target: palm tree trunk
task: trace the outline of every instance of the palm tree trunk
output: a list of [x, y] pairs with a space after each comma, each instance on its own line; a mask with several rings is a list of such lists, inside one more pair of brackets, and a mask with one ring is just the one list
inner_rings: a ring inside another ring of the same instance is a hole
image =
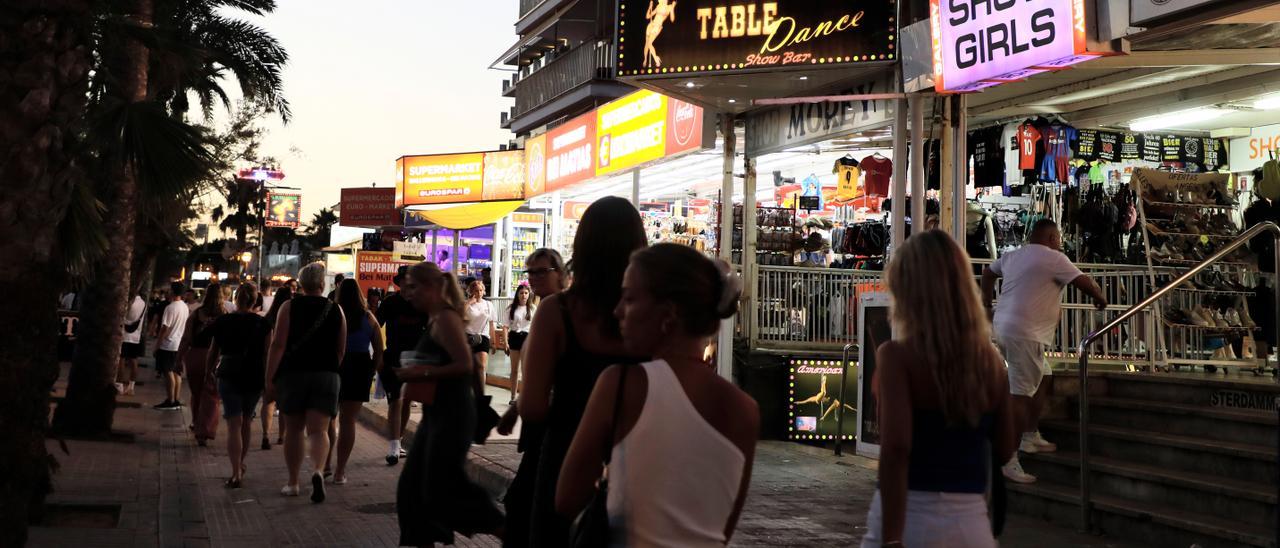
[[[91, 437], [105, 437], [110, 433], [115, 405], [114, 377], [123, 336], [120, 328], [130, 292], [137, 210], [137, 182], [131, 165], [119, 164], [109, 168], [102, 186], [108, 213], [103, 222], [109, 241], [107, 252], [96, 266], [93, 281], [85, 288], [76, 348], [66, 396], [54, 413], [53, 428], [62, 434]], [[128, 102], [141, 102], [147, 99], [149, 58], [147, 48], [138, 40], [126, 39], [119, 52], [109, 52], [105, 62], [113, 64], [119, 77], [119, 86], [114, 94]], [[143, 28], [152, 24], [153, 0], [133, 0], [132, 21]]]
[[83, 175], [74, 157], [84, 113], [89, 67], [89, 27], [91, 0], [7, 0], [0, 14], [0, 44], [6, 44], [6, 53], [0, 56], [0, 74], [10, 75], [0, 90], [0, 235], [0, 287], [6, 288], [0, 302], [0, 317], [8, 320], [0, 331], [0, 386], [5, 387], [5, 396], [0, 399], [0, 462], [4, 463], [0, 487], [0, 546], [24, 546], [29, 517], [39, 514], [50, 487], [50, 466], [54, 462], [45, 449], [49, 391], [58, 373], [56, 350], [58, 328], [56, 301], [60, 274], [54, 257], [56, 229], [67, 208], [74, 182]]

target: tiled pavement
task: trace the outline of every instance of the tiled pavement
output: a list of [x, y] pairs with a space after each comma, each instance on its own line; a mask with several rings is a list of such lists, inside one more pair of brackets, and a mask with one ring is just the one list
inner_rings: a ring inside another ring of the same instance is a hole
[[[381, 432], [367, 428], [385, 415], [385, 406], [369, 404], [358, 434], [347, 486], [329, 486], [327, 502], [314, 506], [307, 497], [285, 498], [277, 494], [285, 479], [282, 447], [260, 451], [257, 420], [244, 488], [230, 491], [221, 486], [228, 472], [224, 429], [209, 447], [198, 448], [187, 430], [189, 411], [152, 411], [149, 404], [161, 399], [159, 385], [149, 377], [150, 369], [139, 370], [150, 383], [138, 389], [139, 397], [124, 399], [145, 404], [139, 408], [121, 408], [115, 413], [116, 429], [137, 434], [134, 443], [66, 441], [70, 455], [63, 454], [54, 440], [48, 443], [61, 464], [50, 503], [121, 505], [120, 523], [112, 529], [32, 527], [29, 546], [126, 547], [168, 547], [395, 546], [399, 533], [393, 508], [394, 488], [400, 467], [387, 467], [382, 459], [387, 447]], [[749, 497], [732, 546], [856, 547], [865, 528], [865, 515], [875, 484], [875, 462], [856, 456], [833, 457], [829, 451], [785, 442], [762, 442], [758, 448]], [[1117, 543], [1013, 516], [1001, 546], [1071, 547], [1120, 547]], [[471, 473], [492, 491], [500, 492], [518, 463], [513, 440], [500, 438], [472, 449]], [[459, 538], [458, 546], [499, 546], [494, 537]], [[497, 408], [509, 398], [504, 391], [492, 388]]]

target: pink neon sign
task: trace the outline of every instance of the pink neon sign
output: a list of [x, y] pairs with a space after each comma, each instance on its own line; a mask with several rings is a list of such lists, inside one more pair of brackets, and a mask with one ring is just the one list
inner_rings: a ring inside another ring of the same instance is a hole
[[939, 91], [961, 92], [972, 91], [994, 84], [1019, 80], [1044, 71], [1061, 69], [1097, 56], [1086, 51], [1085, 17], [1083, 0], [931, 0], [930, 11], [932, 30], [935, 87]]

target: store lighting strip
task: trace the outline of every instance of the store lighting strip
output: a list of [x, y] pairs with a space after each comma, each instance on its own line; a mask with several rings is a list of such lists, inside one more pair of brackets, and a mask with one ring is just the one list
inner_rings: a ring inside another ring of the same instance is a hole
[[1217, 108], [1200, 108], [1132, 120], [1129, 125], [1130, 130], [1138, 132], [1175, 128], [1218, 118], [1231, 111]]

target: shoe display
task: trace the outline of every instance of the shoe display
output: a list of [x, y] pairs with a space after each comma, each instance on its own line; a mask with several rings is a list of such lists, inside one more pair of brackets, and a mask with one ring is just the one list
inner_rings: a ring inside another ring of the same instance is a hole
[[1002, 474], [1009, 480], [1017, 483], [1028, 484], [1036, 482], [1037, 478], [1023, 470], [1016, 456], [1011, 461], [1002, 467]]
[[1242, 325], [1245, 327], [1252, 329], [1257, 327], [1257, 325], [1251, 317], [1247, 304], [1242, 297], [1237, 300], [1237, 307]]
[[1208, 327], [1211, 325], [1209, 321], [1202, 316], [1197, 309], [1197, 307], [1186, 310], [1186, 318], [1190, 321], [1190, 325], [1193, 325], [1201, 327]]
[[1233, 328], [1238, 328], [1243, 327], [1239, 313], [1234, 309], [1228, 309], [1228, 310], [1224, 317], [1228, 325]]
[[1216, 327], [1225, 329], [1230, 327], [1230, 324], [1226, 320], [1221, 312], [1217, 310], [1212, 310], [1212, 318]]

